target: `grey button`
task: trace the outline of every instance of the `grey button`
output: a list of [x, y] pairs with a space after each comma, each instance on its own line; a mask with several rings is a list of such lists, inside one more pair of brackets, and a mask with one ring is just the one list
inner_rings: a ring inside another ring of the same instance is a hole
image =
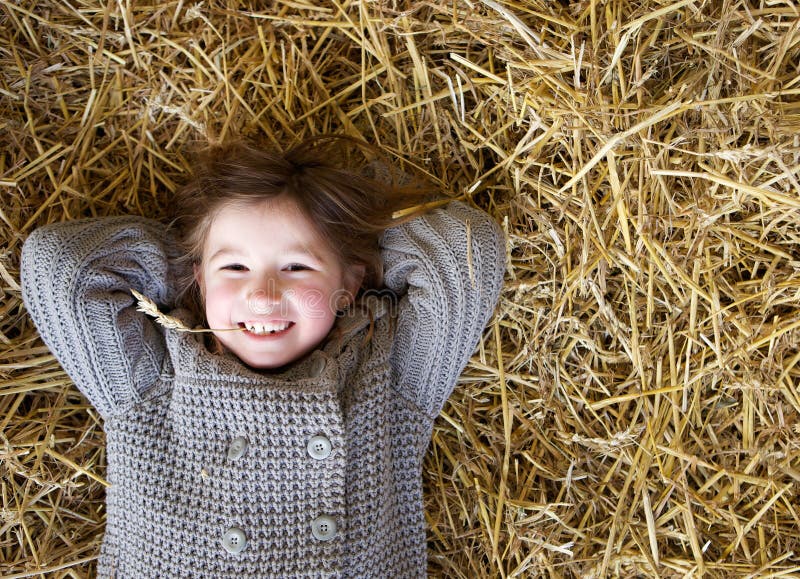
[[326, 362], [324, 358], [318, 355], [312, 362], [310, 368], [310, 373], [311, 377], [319, 377], [323, 372], [326, 366]]
[[247, 545], [247, 540], [244, 531], [238, 528], [234, 527], [229, 529], [224, 533], [222, 543], [226, 551], [233, 554], [237, 554], [243, 551]]
[[248, 444], [247, 438], [242, 437], [236, 437], [231, 443], [228, 449], [227, 457], [231, 460], [236, 460], [240, 458], [245, 454]]
[[332, 447], [330, 440], [326, 437], [321, 435], [318, 435], [311, 438], [308, 443], [307, 448], [308, 454], [313, 458], [317, 460], [323, 460], [329, 457], [331, 453]]
[[334, 538], [337, 532], [337, 526], [335, 521], [331, 516], [324, 515], [317, 518], [312, 521], [312, 534], [317, 540], [324, 541], [328, 541]]

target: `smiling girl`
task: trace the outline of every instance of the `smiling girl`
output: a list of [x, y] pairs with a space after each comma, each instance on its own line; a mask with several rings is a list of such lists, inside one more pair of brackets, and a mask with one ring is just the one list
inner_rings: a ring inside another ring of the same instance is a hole
[[[497, 302], [504, 269], [504, 247], [498, 227], [486, 214], [457, 201], [397, 224], [391, 215], [409, 203], [409, 190], [332, 163], [340, 139], [316, 139], [279, 154], [241, 143], [211, 147], [197, 161], [194, 178], [176, 197], [174, 230], [140, 217], [102, 218], [49, 225], [34, 232], [23, 247], [22, 276], [24, 301], [44, 340], [77, 385], [105, 419], [108, 464], [107, 523], [98, 569], [99, 577], [424, 577], [427, 568], [421, 468], [434, 422], [476, 346]], [[161, 327], [138, 311], [129, 290], [144, 293], [183, 322], [211, 327], [211, 339]], [[381, 288], [400, 299], [365, 299]]]
[[203, 251], [204, 258], [195, 267], [207, 321], [211, 328], [242, 328], [243, 332], [218, 332], [217, 338], [225, 348], [254, 368], [278, 368], [302, 357], [323, 341], [333, 327], [337, 310], [347, 306], [357, 292], [363, 277], [363, 265], [344, 266], [337, 255], [320, 237], [313, 224], [291, 201], [277, 199], [253, 203], [239, 202], [226, 204], [217, 211], [207, 231]]

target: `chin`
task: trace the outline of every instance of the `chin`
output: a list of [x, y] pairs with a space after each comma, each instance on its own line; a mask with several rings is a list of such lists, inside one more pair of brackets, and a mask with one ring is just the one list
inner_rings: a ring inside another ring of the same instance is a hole
[[283, 361], [284, 360], [265, 360], [258, 358], [250, 359], [239, 356], [239, 357], [248, 367], [259, 370], [277, 370], [282, 368], [293, 362], [297, 358]]

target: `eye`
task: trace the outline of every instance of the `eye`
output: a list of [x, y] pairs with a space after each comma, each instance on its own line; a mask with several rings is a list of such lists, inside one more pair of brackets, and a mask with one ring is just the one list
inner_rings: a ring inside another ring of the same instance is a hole
[[245, 265], [239, 264], [233, 263], [235, 264], [228, 264], [221, 267], [221, 269], [226, 271], [241, 272], [245, 272], [249, 270]]
[[299, 263], [292, 263], [284, 267], [284, 270], [292, 272], [304, 271], [308, 271], [312, 269], [312, 268], [306, 265]]

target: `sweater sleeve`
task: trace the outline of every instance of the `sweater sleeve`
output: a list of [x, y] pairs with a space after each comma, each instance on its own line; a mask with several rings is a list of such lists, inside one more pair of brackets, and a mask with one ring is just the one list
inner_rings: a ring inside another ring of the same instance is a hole
[[23, 300], [42, 338], [77, 386], [104, 417], [115, 414], [136, 403], [159, 377], [166, 354], [162, 331], [143, 314], [136, 311], [136, 303], [130, 292], [131, 288], [136, 289], [163, 307], [171, 304], [175, 298], [169, 262], [174, 255], [174, 245], [167, 241], [164, 224], [138, 217], [114, 217], [58, 223], [37, 229], [27, 239], [22, 249], [21, 274]]
[[435, 210], [385, 232], [381, 242], [386, 286], [401, 295], [398, 312], [397, 330], [391, 353], [393, 381], [400, 392], [433, 418], [438, 414], [452, 391], [461, 372], [469, 360], [496, 305], [502, 285], [505, 261], [504, 241], [499, 227], [486, 213], [457, 202], [452, 202], [444, 208]]

